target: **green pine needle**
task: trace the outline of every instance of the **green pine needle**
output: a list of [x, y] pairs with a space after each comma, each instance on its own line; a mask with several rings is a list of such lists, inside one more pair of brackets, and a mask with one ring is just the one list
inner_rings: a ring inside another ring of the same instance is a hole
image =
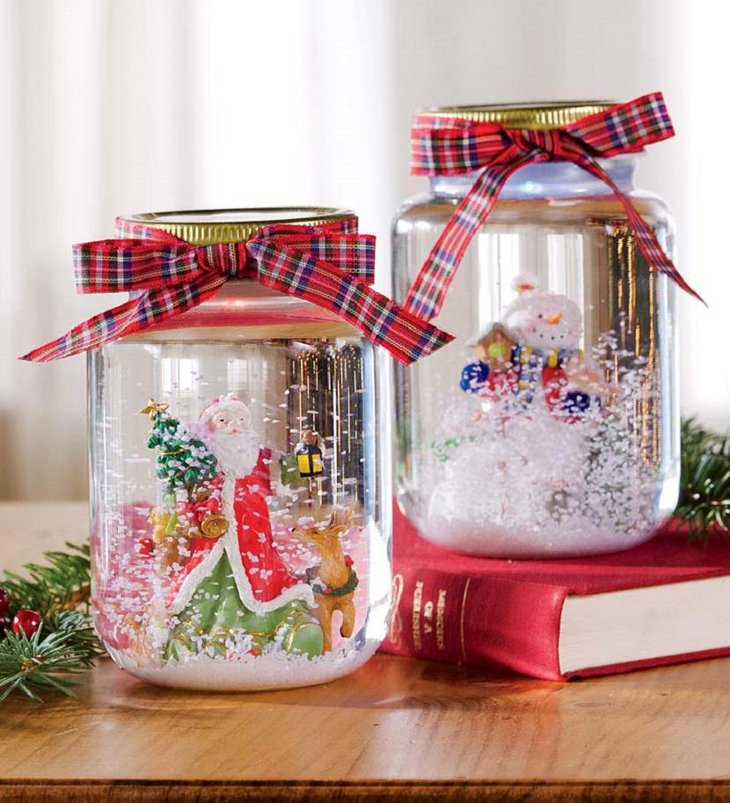
[[25, 607], [38, 612], [43, 620], [41, 627], [28, 639], [23, 632], [18, 636], [8, 629], [0, 643], [0, 703], [14, 691], [22, 692], [35, 701], [42, 701], [40, 692], [55, 691], [71, 696], [73, 687], [77, 682], [74, 676], [89, 669], [95, 657], [102, 654], [103, 650], [92, 628], [89, 615], [90, 579], [89, 547], [67, 544], [69, 552], [54, 551], [43, 554], [49, 565], [28, 564], [24, 567], [29, 577], [6, 571], [0, 584], [8, 593], [10, 601], [10, 617]]
[[721, 435], [705, 429], [693, 417], [682, 421], [681, 438], [682, 457], [681, 462], [680, 499], [675, 514], [687, 525], [690, 538], [708, 543], [713, 536], [723, 538], [730, 534], [730, 435]]
[[16, 690], [37, 701], [42, 701], [39, 692], [46, 690], [57, 691], [72, 697], [72, 688], [78, 682], [70, 677], [85, 671], [91, 667], [94, 658], [101, 653], [101, 648], [90, 626], [83, 615], [73, 611], [59, 613], [55, 618], [57, 629], [46, 634], [43, 625], [28, 639], [22, 631], [19, 636], [9, 631], [0, 646], [0, 701], [6, 699], [10, 693]]
[[90, 593], [90, 561], [88, 544], [80, 545], [65, 543], [70, 552], [51, 551], [44, 553], [43, 557], [50, 565], [45, 566], [32, 563], [23, 566], [29, 577], [25, 578], [14, 572], [6, 572], [0, 584], [9, 593], [13, 610], [24, 608], [35, 610], [42, 614], [47, 611], [74, 609], [80, 606], [88, 608]]

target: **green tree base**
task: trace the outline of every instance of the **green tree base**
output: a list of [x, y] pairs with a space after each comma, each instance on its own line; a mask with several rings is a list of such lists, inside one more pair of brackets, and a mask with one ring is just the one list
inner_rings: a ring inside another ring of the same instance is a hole
[[200, 583], [187, 606], [175, 617], [177, 622], [171, 631], [164, 653], [165, 660], [182, 660], [186, 655], [206, 653], [211, 656], [226, 656], [230, 647], [247, 637], [250, 641], [249, 651], [253, 654], [261, 654], [269, 644], [276, 642], [288, 653], [312, 657], [323, 654], [323, 632], [303, 601], [293, 601], [264, 615], [257, 615], [244, 606], [237, 589], [228, 557], [224, 554], [209, 576]]

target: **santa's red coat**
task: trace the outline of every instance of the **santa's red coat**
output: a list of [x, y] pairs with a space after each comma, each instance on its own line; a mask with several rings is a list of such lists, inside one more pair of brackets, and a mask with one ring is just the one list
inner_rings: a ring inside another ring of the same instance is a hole
[[[259, 452], [257, 463], [248, 475], [236, 479], [233, 506], [235, 521], [235, 532], [242, 564], [250, 585], [254, 599], [259, 602], [268, 602], [279, 596], [283, 591], [299, 582], [291, 573], [272, 543], [272, 533], [266, 497], [272, 494], [270, 475], [271, 450], [263, 447]], [[207, 512], [220, 510], [225, 515], [225, 500], [221, 499], [225, 478], [225, 474], [219, 474], [209, 483], [210, 497], [201, 503], [184, 503], [181, 514], [190, 521], [201, 521]], [[188, 574], [205, 559], [217, 543], [217, 539], [202, 537], [190, 538], [189, 549], [190, 553], [175, 579], [170, 599], [173, 600]]]

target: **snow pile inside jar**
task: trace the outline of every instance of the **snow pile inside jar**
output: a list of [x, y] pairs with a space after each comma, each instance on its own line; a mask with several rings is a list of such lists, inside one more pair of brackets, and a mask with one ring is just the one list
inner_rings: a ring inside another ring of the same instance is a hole
[[606, 538], [614, 532], [615, 548], [628, 547], [656, 525], [655, 477], [644, 434], [651, 417], [660, 415], [656, 402], [657, 377], [642, 358], [617, 350], [613, 332], [601, 337], [592, 357], [603, 375], [617, 380], [612, 397], [602, 404], [590, 405], [577, 416], [557, 414], [544, 389], [537, 386], [528, 406], [519, 406], [509, 387], [486, 396], [454, 392], [444, 400], [440, 435], [421, 455], [419, 472], [429, 504], [419, 525], [428, 538], [444, 546], [482, 554], [530, 557], [547, 551], [558, 556], [580, 545], [588, 553], [592, 538], [600, 535], [598, 551], [606, 551]]

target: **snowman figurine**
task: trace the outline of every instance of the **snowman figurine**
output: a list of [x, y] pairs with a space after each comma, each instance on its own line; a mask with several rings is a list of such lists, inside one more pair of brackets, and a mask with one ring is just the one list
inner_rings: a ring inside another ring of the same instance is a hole
[[522, 273], [514, 283], [519, 295], [506, 309], [501, 322], [493, 324], [470, 344], [475, 356], [462, 370], [460, 386], [466, 393], [476, 393], [490, 400], [507, 399], [516, 411], [529, 411], [539, 397], [553, 416], [566, 423], [578, 422], [592, 409], [598, 409], [610, 392], [602, 377], [584, 365], [579, 345], [582, 334], [581, 312], [577, 304], [566, 296], [542, 289], [536, 277]]

